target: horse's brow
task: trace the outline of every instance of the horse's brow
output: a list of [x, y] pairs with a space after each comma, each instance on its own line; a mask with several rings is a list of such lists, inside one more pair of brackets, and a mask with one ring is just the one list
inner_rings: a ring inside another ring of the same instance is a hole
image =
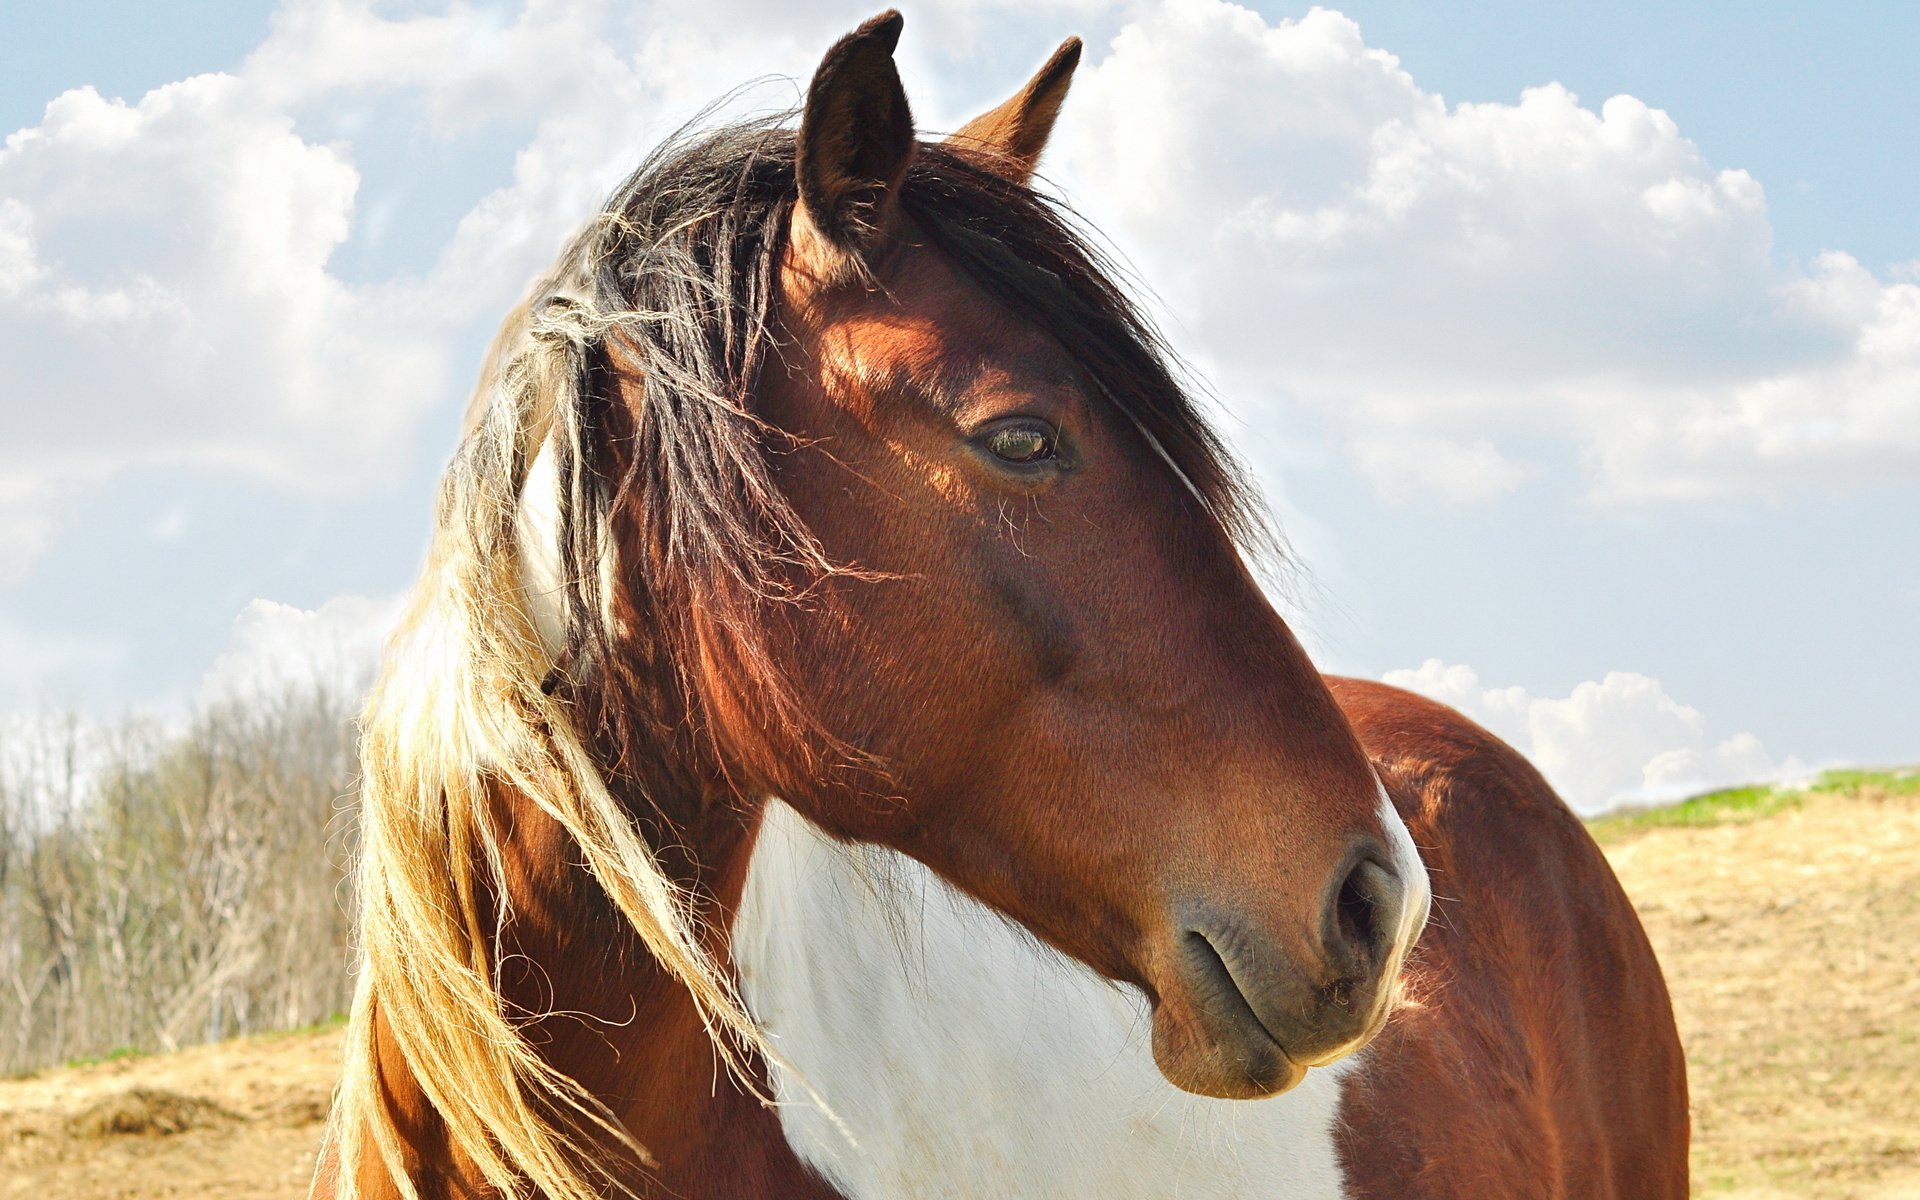
[[989, 335], [970, 338], [964, 336], [952, 342], [940, 337], [924, 341], [911, 338], [888, 347], [884, 338], [877, 343], [848, 346], [851, 370], [872, 389], [912, 399], [943, 415], [954, 416], [964, 409], [986, 383], [1004, 384], [1016, 389], [1074, 388], [1084, 383], [1081, 370], [1071, 355], [1050, 340], [998, 343]]
[[1009, 362], [985, 356], [972, 356], [962, 360], [942, 363], [928, 378], [912, 380], [911, 391], [943, 414], [958, 415], [986, 389], [1009, 391], [1042, 390], [1068, 383], [1072, 376], [1066, 370], [1051, 370], [1048, 363]]
[[944, 356], [934, 363], [936, 369], [964, 380], [957, 386], [962, 390], [974, 386], [982, 375], [1001, 371], [1009, 379], [1040, 386], [1071, 386], [1081, 381], [1082, 371], [1073, 354], [1047, 334], [1019, 323], [1007, 322], [991, 326], [971, 340], [972, 344], [959, 352]]
[[877, 391], [913, 398], [943, 412], [952, 413], [962, 406], [986, 365], [977, 355], [956, 356], [918, 347], [918, 351], [877, 357], [861, 356], [854, 371]]

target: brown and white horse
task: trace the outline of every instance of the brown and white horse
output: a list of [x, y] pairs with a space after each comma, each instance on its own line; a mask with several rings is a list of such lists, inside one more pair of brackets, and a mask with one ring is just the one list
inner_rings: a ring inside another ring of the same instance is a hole
[[364, 956], [343, 1084], [314, 1190], [317, 1196], [1040, 1197], [1682, 1197], [1687, 1189], [1686, 1079], [1662, 978], [1632, 909], [1579, 823], [1522, 758], [1449, 710], [1379, 685], [1319, 676], [1242, 560], [1260, 521], [1226, 457], [1175, 382], [1158, 343], [1058, 208], [1027, 187], [1079, 58], [1070, 40], [1021, 93], [940, 144], [918, 142], [892, 57], [902, 19], [888, 12], [836, 44], [812, 81], [798, 131], [762, 121], [684, 137], [655, 153], [613, 197], [501, 332], [441, 498], [435, 550], [367, 718], [360, 876]]

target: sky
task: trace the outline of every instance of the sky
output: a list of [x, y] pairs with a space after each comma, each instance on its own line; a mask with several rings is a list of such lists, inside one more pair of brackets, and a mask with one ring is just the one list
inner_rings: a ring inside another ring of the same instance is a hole
[[[1583, 810], [1834, 764], [1920, 761], [1920, 111], [1920, 8], [1890, 4], [1227, 4], [1214, 0], [970, 0], [909, 6], [899, 60], [923, 130], [951, 129], [1005, 97], [1071, 32], [1089, 48], [1042, 173], [1111, 240], [1218, 405], [1223, 430], [1258, 474], [1306, 573], [1281, 603], [1325, 669], [1383, 679], [1441, 698], [1515, 743]], [[728, 92], [733, 112], [788, 106], [830, 40], [871, 14], [867, 4], [731, 0], [472, 4], [74, 0], [0, 18], [0, 487], [0, 714], [70, 705], [101, 715], [182, 705], [248, 673], [369, 654], [426, 547], [430, 499], [485, 339], [517, 294], [651, 143]]]

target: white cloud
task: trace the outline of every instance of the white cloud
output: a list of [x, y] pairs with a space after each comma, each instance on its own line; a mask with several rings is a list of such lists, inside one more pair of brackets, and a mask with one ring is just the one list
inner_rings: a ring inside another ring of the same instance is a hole
[[[460, 5], [439, 16], [383, 20], [366, 4], [317, 0], [287, 5], [268, 40], [237, 75], [207, 74], [164, 86], [129, 104], [81, 87], [51, 101], [39, 126], [14, 133], [0, 152], [0, 393], [8, 410], [9, 436], [0, 446], [0, 582], [21, 578], [52, 535], [63, 503], [76, 491], [133, 468], [237, 471], [282, 486], [343, 490], [393, 476], [423, 415], [465, 390], [448, 357], [454, 336], [494, 320], [638, 153], [641, 125], [657, 105], [641, 92], [637, 65], [609, 48], [587, 5], [535, 4], [510, 22]], [[353, 235], [361, 178], [350, 141], [311, 141], [301, 133], [301, 114], [346, 111], [349, 99], [368, 106], [376, 123], [419, 130], [428, 143], [510, 118], [534, 129], [515, 161], [513, 185], [479, 200], [426, 275], [356, 286], [333, 272], [334, 253]]]
[[357, 697], [371, 684], [384, 640], [400, 616], [402, 601], [399, 597], [371, 597], [351, 594], [333, 597], [312, 611], [264, 599], [252, 600], [235, 619], [228, 646], [203, 677], [198, 697], [201, 702], [215, 702], [293, 687], [322, 686], [345, 698]]
[[1448, 502], [1459, 503], [1492, 500], [1516, 489], [1528, 474], [1524, 468], [1504, 458], [1486, 438], [1461, 441], [1450, 437], [1390, 432], [1385, 436], [1364, 434], [1354, 437], [1354, 458], [1385, 498], [1406, 503], [1430, 496]]
[[[82, 87], [52, 100], [40, 125], [14, 133], [0, 152], [0, 401], [8, 408], [8, 438], [0, 446], [0, 583], [21, 579], [54, 534], [62, 508], [76, 492], [134, 467], [237, 471], [284, 486], [341, 490], [392, 477], [422, 416], [463, 393], [469, 364], [449, 361], [453, 339], [494, 322], [651, 141], [729, 88], [774, 72], [804, 78], [830, 40], [872, 13], [863, 1], [799, 7], [757, 0], [724, 3], [534, 0], [509, 13], [456, 3], [423, 15], [385, 17], [371, 0], [288, 0], [239, 73], [194, 76], [127, 103]], [[478, 197], [424, 274], [351, 285], [335, 270], [334, 255], [364, 224], [356, 135], [413, 136], [426, 153], [464, 154], [462, 139], [493, 131], [523, 137], [508, 186]], [[958, 4], [929, 13], [902, 57], [938, 79], [937, 63], [1036, 15], [1036, 5]], [[799, 95], [794, 86], [759, 90], [753, 102], [783, 108]]]
[[[252, 600], [234, 617], [224, 647], [200, 677], [198, 687], [149, 699], [147, 715], [168, 725], [177, 724], [192, 705], [214, 703], [318, 686], [351, 703], [372, 684], [385, 638], [400, 617], [405, 597], [343, 594], [311, 610], [263, 599]], [[99, 716], [115, 711], [88, 684], [127, 665], [128, 647], [120, 642], [45, 633], [0, 617], [0, 725], [11, 715], [85, 712]]]
[[350, 288], [326, 272], [327, 260], [348, 233], [358, 174], [336, 149], [302, 142], [285, 115], [260, 106], [240, 79], [208, 74], [157, 89], [132, 106], [80, 88], [51, 101], [41, 126], [12, 134], [0, 158], [0, 373], [10, 434], [0, 448], [0, 563], [16, 578], [46, 540], [60, 496], [134, 467], [217, 467], [309, 485], [350, 485], [386, 463], [440, 381], [439, 349], [384, 294]]
[[1521, 687], [1486, 688], [1471, 667], [1445, 664], [1437, 658], [1427, 660], [1420, 668], [1389, 671], [1382, 680], [1449, 705], [1525, 754], [1577, 811], [1591, 815], [1623, 802], [1673, 800], [1718, 787], [1793, 777], [1807, 770], [1795, 757], [1775, 762], [1752, 735], [1744, 732], [1710, 745], [1703, 714], [1670, 698], [1657, 679], [1630, 672], [1609, 672], [1603, 681], [1579, 683], [1566, 698], [1537, 697]]
[[[1069, 113], [1071, 171], [1091, 208], [1105, 213], [1235, 394], [1258, 393], [1320, 414], [1345, 431], [1358, 462], [1388, 493], [1485, 501], [1512, 489], [1523, 474], [1497, 447], [1547, 434], [1579, 446], [1597, 495], [1617, 499], [1830, 490], [1920, 475], [1920, 285], [1880, 280], [1844, 254], [1826, 254], [1805, 273], [1774, 264], [1763, 188], [1743, 171], [1713, 169], [1667, 114], [1623, 94], [1591, 110], [1557, 83], [1527, 90], [1518, 104], [1445, 104], [1338, 13], [1323, 9], [1277, 24], [1220, 0], [1171, 0], [1145, 8], [1078, 84]], [[1255, 401], [1240, 401], [1250, 420], [1272, 425]]]

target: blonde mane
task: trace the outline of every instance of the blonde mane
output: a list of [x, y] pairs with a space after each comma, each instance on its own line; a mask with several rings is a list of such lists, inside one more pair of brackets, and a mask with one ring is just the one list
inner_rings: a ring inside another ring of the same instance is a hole
[[500, 832], [489, 819], [489, 787], [512, 787], [561, 824], [583, 852], [589, 870], [659, 963], [690, 989], [720, 1051], [737, 1063], [737, 1045], [765, 1050], [730, 981], [699, 939], [692, 898], [667, 875], [612, 794], [562, 702], [541, 689], [554, 664], [536, 629], [514, 532], [522, 483], [550, 422], [552, 437], [579, 453], [574, 387], [584, 349], [608, 324], [581, 303], [548, 302], [531, 318], [522, 337], [495, 350], [505, 357], [477, 424], [446, 474], [430, 563], [396, 634], [364, 720], [361, 840], [357, 878], [362, 959], [336, 1125], [343, 1196], [355, 1196], [362, 1138], [370, 1140], [402, 1194], [417, 1200], [404, 1147], [380, 1093], [375, 1013], [461, 1153], [506, 1197], [541, 1193], [556, 1200], [593, 1200], [622, 1183], [599, 1154], [556, 1129], [553, 1114], [571, 1112], [650, 1164], [651, 1158], [604, 1105], [543, 1059], [505, 1009], [487, 934], [508, 918], [505, 889], [494, 889], [492, 921], [486, 920], [482, 869], [503, 879]]

